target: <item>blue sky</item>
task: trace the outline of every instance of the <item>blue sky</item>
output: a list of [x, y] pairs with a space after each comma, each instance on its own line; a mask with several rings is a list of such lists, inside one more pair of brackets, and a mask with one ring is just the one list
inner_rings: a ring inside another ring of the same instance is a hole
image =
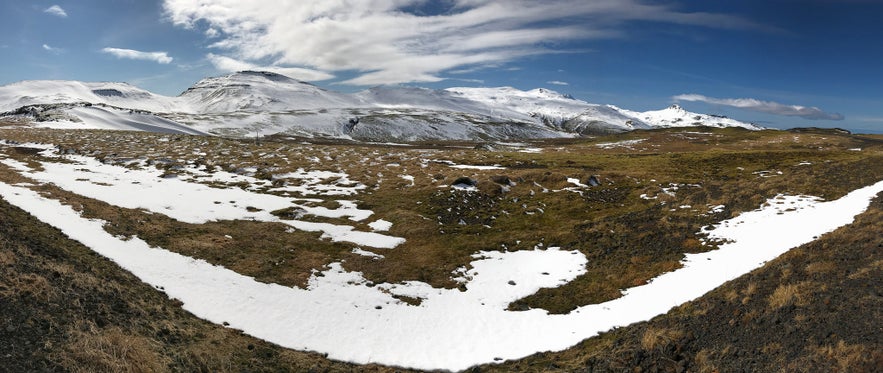
[[692, 111], [724, 115], [777, 128], [801, 126], [839, 127], [861, 132], [883, 133], [883, 26], [883, 0], [745, 0], [741, 1], [563, 0], [532, 1], [524, 0], [300, 0], [296, 1], [182, 0], [73, 0], [37, 1], [1, 0], [0, 51], [5, 58], [0, 73], [0, 84], [36, 79], [63, 79], [93, 81], [124, 81], [161, 94], [176, 95], [201, 78], [243, 69], [275, 70], [334, 90], [354, 91], [380, 84], [404, 84], [441, 88], [453, 86], [512, 86], [522, 89], [545, 87], [594, 103], [607, 103], [638, 111], [658, 109], [676, 102]]

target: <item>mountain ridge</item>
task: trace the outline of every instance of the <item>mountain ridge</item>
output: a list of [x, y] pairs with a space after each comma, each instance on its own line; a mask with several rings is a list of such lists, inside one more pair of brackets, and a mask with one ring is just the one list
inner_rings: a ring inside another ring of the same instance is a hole
[[[380, 86], [353, 93], [342, 93], [326, 89], [276, 73], [257, 71], [244, 71], [201, 79], [176, 97], [159, 95], [126, 83], [49, 80], [23, 81], [0, 87], [0, 116], [15, 116], [36, 119], [37, 126], [71, 128], [95, 128], [89, 116], [83, 115], [83, 108], [94, 105], [107, 105], [123, 110], [103, 112], [101, 128], [106, 128], [116, 120], [122, 123], [118, 129], [143, 130], [158, 123], [166, 130], [173, 132], [192, 127], [192, 132], [236, 137], [278, 134], [311, 137], [327, 137], [369, 141], [492, 140], [568, 137], [626, 132], [637, 129], [696, 126], [735, 127], [759, 130], [760, 126], [723, 117], [689, 112], [677, 105], [657, 111], [638, 112], [607, 105], [594, 104], [545, 88], [538, 88], [526, 91], [511, 87], [483, 88], [455, 87], [440, 89], [400, 86]], [[53, 115], [34, 116], [29, 113], [48, 111]], [[149, 121], [151, 126], [130, 125]], [[140, 116], [136, 121], [129, 117], [136, 114]], [[73, 111], [71, 104], [81, 108]]]

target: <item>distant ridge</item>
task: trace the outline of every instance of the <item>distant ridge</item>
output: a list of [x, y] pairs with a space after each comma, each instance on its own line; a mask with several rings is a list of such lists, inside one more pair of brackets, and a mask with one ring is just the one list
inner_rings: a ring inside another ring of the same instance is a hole
[[[545, 88], [523, 91], [512, 87], [484, 88], [457, 87], [439, 90], [404, 86], [379, 86], [351, 94], [332, 91], [276, 73], [261, 71], [242, 71], [221, 76], [202, 79], [176, 97], [158, 95], [125, 83], [64, 81], [24, 81], [0, 87], [0, 115], [29, 118], [36, 126], [67, 128], [109, 128], [133, 130], [153, 130], [158, 127], [172, 132], [203, 133], [233, 137], [277, 134], [310, 137], [342, 138], [363, 141], [469, 140], [475, 141], [567, 137], [625, 132], [637, 129], [698, 126], [719, 127], [739, 127], [756, 130], [763, 127], [725, 117], [688, 112], [676, 104], [658, 111], [636, 112], [609, 105], [592, 104]], [[116, 109], [97, 113], [92, 105], [105, 105]]]

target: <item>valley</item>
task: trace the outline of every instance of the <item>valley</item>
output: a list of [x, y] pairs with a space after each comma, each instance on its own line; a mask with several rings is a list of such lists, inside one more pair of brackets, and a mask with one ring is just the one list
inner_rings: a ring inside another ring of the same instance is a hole
[[[724, 367], [741, 360], [726, 345], [768, 349], [769, 358], [753, 365], [762, 371], [784, 358], [820, 367], [849, 358], [853, 367], [872, 366], [879, 341], [863, 339], [861, 321], [842, 326], [830, 338], [831, 354], [787, 340], [774, 349], [755, 339], [722, 342], [698, 325], [721, 320], [727, 312], [743, 312], [742, 321], [799, 316], [794, 334], [826, 320], [818, 306], [836, 298], [841, 306], [878, 299], [862, 295], [879, 277], [879, 200], [875, 186], [883, 179], [883, 140], [879, 136], [853, 135], [834, 130], [752, 131], [740, 128], [677, 128], [633, 131], [605, 137], [475, 142], [437, 140], [391, 145], [280, 135], [243, 139], [140, 132], [24, 128], [18, 122], [0, 127], [5, 226], [18, 228], [2, 233], [11, 250], [1, 258], [9, 280], [0, 289], [10, 302], [29, 311], [9, 311], [22, 322], [6, 321], [19, 337], [42, 343], [40, 350], [9, 349], [33, 368], [118, 363], [134, 359], [148, 366], [217, 370], [386, 370], [382, 366], [350, 365], [338, 361], [416, 368], [458, 370], [489, 362], [487, 369], [516, 370], [578, 369], [588, 363], [615, 369], [620, 358], [625, 366]], [[726, 265], [734, 259], [712, 259], [740, 237], [723, 235], [723, 223], [769, 211], [760, 225], [822, 209], [823, 201], [843, 201], [866, 189], [865, 202], [840, 222], [824, 212], [828, 228], [806, 223], [786, 223], [760, 239], [780, 251], [702, 288], [680, 284], [674, 289], [699, 291], [684, 298], [640, 298], [638, 289], [663, 285], [665, 276], [693, 266], [687, 257]], [[578, 314], [635, 298], [648, 313], [619, 321], [588, 323]], [[110, 308], [88, 294], [99, 290], [97, 276], [113, 276], [112, 298], [121, 305]], [[122, 334], [134, 337], [128, 355], [92, 356]], [[221, 275], [210, 282], [234, 281], [215, 294], [190, 275]], [[76, 313], [60, 300], [72, 296], [94, 311]], [[172, 259], [147, 259], [161, 251], [163, 258], [183, 258], [181, 272], [156, 273], [156, 268], [174, 270]], [[37, 222], [7, 203], [14, 202], [39, 218]], [[851, 252], [862, 260], [832, 260]], [[863, 303], [871, 321], [877, 308]], [[867, 283], [842, 288], [836, 281]], [[113, 260], [100, 262], [89, 249]], [[782, 263], [800, 259], [799, 269]], [[224, 360], [212, 356], [236, 350]], [[277, 345], [324, 355], [291, 351]], [[315, 301], [319, 308], [298, 306]], [[66, 342], [59, 335], [77, 336]]]

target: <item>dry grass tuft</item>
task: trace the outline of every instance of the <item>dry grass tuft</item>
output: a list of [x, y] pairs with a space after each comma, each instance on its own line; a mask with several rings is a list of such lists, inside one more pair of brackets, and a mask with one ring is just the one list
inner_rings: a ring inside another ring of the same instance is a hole
[[743, 305], [747, 304], [751, 299], [751, 298], [757, 291], [757, 283], [753, 282], [751, 282], [743, 292], [744, 296], [741, 301]]
[[816, 348], [816, 354], [826, 360], [836, 362], [837, 372], [853, 372], [863, 370], [860, 367], [866, 366], [873, 354], [869, 353], [868, 347], [861, 345], [849, 344], [841, 340], [835, 345], [827, 345]]
[[823, 274], [833, 272], [836, 268], [836, 263], [829, 261], [823, 261], [821, 262], [815, 262], [807, 264], [805, 268], [806, 273], [811, 274]]
[[56, 295], [56, 291], [45, 277], [31, 273], [28, 273], [4, 280], [0, 280], [0, 296], [12, 296], [16, 294], [20, 294], [32, 297], [43, 302], [47, 301]]
[[158, 354], [158, 343], [141, 336], [128, 334], [118, 327], [114, 327], [103, 330], [97, 329], [92, 323], [79, 323], [72, 328], [70, 343], [65, 347], [61, 360], [63, 366], [70, 367], [73, 372], [130, 372], [135, 373], [168, 371], [168, 364], [172, 362]]
[[803, 296], [799, 286], [795, 284], [784, 284], [777, 287], [769, 297], [770, 308], [776, 309], [794, 304]]
[[712, 357], [713, 353], [707, 349], [702, 349], [695, 355], [694, 359], [695, 367], [695, 371], [702, 373], [717, 373], [720, 371], [714, 363]]
[[15, 256], [11, 253], [7, 251], [0, 251], [0, 265], [9, 265], [14, 263], [15, 261]]
[[648, 327], [645, 331], [641, 339], [641, 345], [643, 349], [648, 350], [662, 349], [684, 336], [683, 331], [679, 330], [664, 328]]
[[826, 289], [825, 285], [808, 281], [804, 281], [796, 284], [783, 284], [774, 290], [768, 299], [772, 309], [777, 309], [783, 307], [792, 305], [801, 306], [806, 306], [811, 299], [813, 291], [822, 291]]
[[848, 278], [853, 280], [858, 279], [870, 277], [869, 275], [874, 272], [878, 272], [883, 270], [883, 260], [877, 260], [862, 268], [861, 268], [855, 272], [849, 275]]

